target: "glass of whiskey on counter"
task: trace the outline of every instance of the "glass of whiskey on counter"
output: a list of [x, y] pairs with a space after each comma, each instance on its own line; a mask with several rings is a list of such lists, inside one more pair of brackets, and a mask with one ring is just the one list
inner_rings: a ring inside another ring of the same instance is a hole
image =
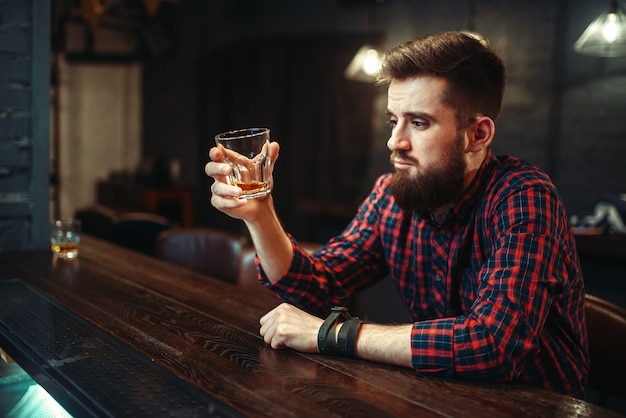
[[51, 249], [54, 256], [64, 259], [73, 259], [78, 256], [78, 252], [80, 240], [80, 222], [74, 219], [71, 218], [63, 220], [55, 220], [51, 228], [50, 241]]

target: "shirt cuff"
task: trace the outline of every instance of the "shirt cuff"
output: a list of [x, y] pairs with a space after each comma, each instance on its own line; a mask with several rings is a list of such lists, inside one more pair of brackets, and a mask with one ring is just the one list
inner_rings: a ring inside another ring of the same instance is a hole
[[273, 284], [269, 280], [260, 264], [258, 256], [255, 256], [255, 261], [259, 274], [259, 281], [267, 288], [274, 291], [290, 293], [295, 286], [296, 288], [300, 277], [297, 273], [294, 266], [304, 266], [299, 268], [309, 272], [311, 268], [311, 264], [305, 255], [306, 251], [298, 246], [296, 242], [292, 236], [288, 234], [293, 247], [293, 258], [290, 266], [286, 274]]
[[418, 322], [413, 324], [411, 339], [412, 360], [413, 366], [418, 372], [438, 373], [450, 377], [453, 373], [453, 345], [454, 319], [450, 318]]

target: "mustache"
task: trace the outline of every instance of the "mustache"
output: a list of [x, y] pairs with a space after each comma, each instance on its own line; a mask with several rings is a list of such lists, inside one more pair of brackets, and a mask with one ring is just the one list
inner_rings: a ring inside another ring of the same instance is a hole
[[418, 161], [414, 158], [408, 155], [406, 152], [402, 151], [393, 151], [390, 156], [390, 162], [393, 167], [394, 163], [394, 159], [398, 158], [408, 162], [418, 165]]

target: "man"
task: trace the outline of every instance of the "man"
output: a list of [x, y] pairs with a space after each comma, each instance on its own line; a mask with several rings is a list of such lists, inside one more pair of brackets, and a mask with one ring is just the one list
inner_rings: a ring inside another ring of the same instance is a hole
[[[533, 166], [511, 157], [495, 157], [490, 149], [501, 108], [505, 81], [505, 67], [491, 48], [464, 34], [452, 32], [427, 36], [391, 49], [385, 58], [380, 80], [388, 85], [388, 111], [391, 134], [388, 143], [394, 173], [381, 176], [347, 228], [318, 252], [308, 255], [282, 228], [271, 199], [236, 199], [242, 190], [223, 181], [230, 168], [220, 162], [221, 154], [213, 148], [205, 172], [214, 179], [212, 205], [247, 224], [260, 262], [260, 281], [286, 301], [260, 319], [260, 333], [273, 348], [289, 347], [298, 351], [353, 355], [362, 359], [415, 368], [418, 372], [472, 379], [523, 382], [579, 397], [584, 395], [589, 363], [584, 313], [584, 285], [573, 237], [560, 197], [549, 178]], [[413, 324], [385, 325], [347, 320], [349, 316], [329, 310], [387, 275], [391, 276], [412, 317]], [[278, 157], [279, 145], [272, 142], [270, 152], [273, 163]]]

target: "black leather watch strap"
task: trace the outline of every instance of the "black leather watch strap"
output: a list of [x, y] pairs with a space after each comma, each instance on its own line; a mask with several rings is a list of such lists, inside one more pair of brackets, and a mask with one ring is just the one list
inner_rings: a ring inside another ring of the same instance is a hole
[[344, 356], [353, 358], [355, 357], [356, 337], [362, 321], [357, 317], [353, 317], [344, 322], [339, 331], [337, 339], [337, 346], [339, 350], [339, 354]]
[[320, 353], [326, 355], [335, 355], [339, 354], [338, 346], [335, 341], [335, 330], [337, 323], [340, 319], [347, 320], [351, 317], [347, 308], [338, 306], [332, 308], [331, 312], [323, 323], [318, 332], [318, 348]]

